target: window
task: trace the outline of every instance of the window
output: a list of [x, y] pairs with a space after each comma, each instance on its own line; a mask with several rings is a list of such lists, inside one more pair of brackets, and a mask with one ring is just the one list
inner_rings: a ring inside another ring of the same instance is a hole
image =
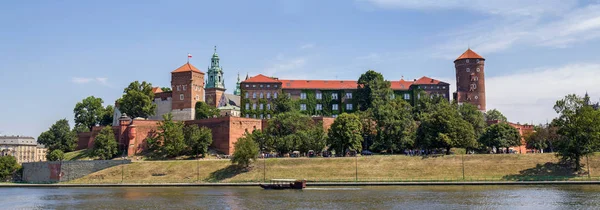
[[256, 110], [257, 106], [256, 103], [254, 103], [252, 109], [255, 110]]
[[478, 59], [476, 59], [476, 63], [479, 63], [481, 61]]
[[266, 98], [269, 99], [271, 95], [271, 93], [269, 92], [267, 92]]
[[480, 68], [477, 68], [476, 71], [479, 72], [480, 72]]
[[265, 86], [268, 88], [271, 86], [268, 84]]
[[253, 83], [252, 87], [256, 87], [255, 83], [254, 85]]
[[471, 84], [470, 87], [471, 92], [472, 91], [476, 89], [477, 87], [477, 85], [475, 84]]
[[261, 83], [260, 87], [262, 88], [263, 86]]
[[317, 111], [322, 110], [323, 110], [323, 105], [321, 104], [317, 104], [317, 108], [316, 109]]
[[478, 77], [476, 76], [474, 76], [470, 79], [472, 79], [472, 81], [478, 81]]
[[481, 107], [481, 105], [477, 105], [478, 109], [482, 108]]
[[185, 92], [186, 88], [187, 85], [183, 85], [183, 89]]
[[247, 103], [245, 105], [245, 109], [248, 110], [249, 109], [249, 105], [251, 104]]
[[184, 94], [180, 94], [180, 100], [184, 100]]
[[333, 104], [332, 106], [332, 110], [338, 110], [338, 104]]
[[407, 100], [411, 99], [410, 98], [410, 94], [409, 93], [405, 93], [404, 95], [404, 99]]
[[346, 104], [346, 110], [352, 110], [353, 108], [353, 104]]
[[338, 94], [336, 93], [332, 93], [332, 100], [337, 100], [338, 98]]
[[253, 97], [255, 100], [256, 96], [256, 93], [253, 93]]
[[442, 95], [445, 99], [446, 95], [444, 92]]
[[478, 96], [476, 95], [474, 96], [475, 100], [478, 100]]
[[423, 89], [427, 89], [427, 86], [423, 86]]
[[246, 114], [246, 118], [250, 118], [249, 114]]
[[393, 92], [390, 96], [390, 99], [395, 99], [396, 96]]
[[271, 115], [269, 114], [267, 114], [267, 119], [270, 119], [271, 117]]
[[443, 86], [442, 89], [446, 89], [446, 86]]
[[278, 94], [276, 91], [273, 95], [273, 98], [277, 98]]
[[267, 110], [271, 110], [271, 105], [269, 104], [267, 104]]
[[199, 95], [196, 95], [196, 100], [199, 100]]
[[245, 98], [249, 98], [249, 93], [247, 91], [245, 94]]
[[470, 68], [466, 68], [466, 72], [470, 72]]
[[263, 96], [263, 92], [260, 93], [260, 97], [262, 100]]
[[177, 91], [180, 91], [180, 85], [177, 85]]
[[468, 59], [466, 59], [466, 63], [469, 63], [471, 61]]
[[274, 85], [275, 88], [279, 87], [277, 86], [279, 85]]
[[306, 110], [306, 104], [300, 104], [300, 110], [302, 111]]
[[306, 93], [301, 93], [300, 95], [300, 99], [306, 99]]
[[352, 99], [352, 93], [348, 92], [350, 93], [346, 93], [346, 99]]
[[259, 109], [262, 110], [263, 110], [264, 106], [264, 104], [260, 104]]
[[248, 83], [247, 85], [246, 83], [245, 87], [249, 87]]
[[322, 93], [318, 92], [320, 93], [316, 93], [316, 99], [320, 99], [318, 100], [322, 99]]

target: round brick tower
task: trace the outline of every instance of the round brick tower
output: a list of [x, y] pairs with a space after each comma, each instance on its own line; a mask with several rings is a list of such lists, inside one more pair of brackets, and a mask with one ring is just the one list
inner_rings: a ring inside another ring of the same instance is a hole
[[468, 49], [454, 61], [456, 73], [456, 82], [457, 88], [454, 94], [454, 98], [459, 104], [464, 103], [469, 103], [474, 105], [481, 111], [485, 111], [486, 109], [485, 81], [484, 70], [485, 59], [470, 49]]

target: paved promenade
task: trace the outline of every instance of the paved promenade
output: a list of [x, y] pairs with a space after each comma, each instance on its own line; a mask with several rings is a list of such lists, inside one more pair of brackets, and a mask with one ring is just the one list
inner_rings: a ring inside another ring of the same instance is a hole
[[[455, 185], [600, 185], [600, 181], [487, 181], [483, 182], [308, 182], [307, 186], [369, 186], [421, 186], [448, 185], [446, 186]], [[4, 184], [0, 184], [0, 187], [80, 187], [257, 187], [260, 183], [150, 183], [146, 184], [140, 183], [105, 184], [31, 184], [9, 183]]]

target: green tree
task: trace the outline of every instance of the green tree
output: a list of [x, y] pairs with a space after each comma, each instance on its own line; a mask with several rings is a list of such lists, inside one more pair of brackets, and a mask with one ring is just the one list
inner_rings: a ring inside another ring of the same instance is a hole
[[301, 142], [298, 141], [298, 135], [300, 131], [304, 131], [312, 129], [315, 125], [313, 120], [308, 116], [302, 114], [298, 112], [286, 112], [277, 115], [268, 121], [268, 124], [264, 131], [270, 136], [270, 140], [267, 147], [272, 149], [276, 151], [280, 154], [284, 154], [296, 149], [298, 149], [298, 147]]
[[68, 152], [72, 151], [76, 148], [77, 144], [77, 136], [75, 132], [71, 130], [67, 120], [64, 119], [59, 120], [49, 128], [49, 130], [42, 132], [38, 138], [37, 142], [46, 146], [50, 152], [57, 149]]
[[82, 125], [90, 129], [95, 126], [99, 124], [102, 116], [104, 112], [104, 108], [102, 105], [103, 101], [101, 98], [97, 98], [93, 96], [90, 96], [77, 103], [73, 111], [75, 116], [75, 126]]
[[502, 122], [506, 122], [507, 120], [507, 119], [501, 112], [496, 109], [490, 109], [492, 110], [488, 110], [485, 114], [485, 117], [486, 121], [492, 121], [497, 120]]
[[203, 102], [200, 101], [195, 104], [195, 119], [204, 119], [211, 118], [215, 116], [219, 116], [220, 115], [220, 111], [215, 107], [209, 105], [204, 102]]
[[111, 159], [118, 153], [117, 142], [112, 127], [106, 125], [100, 132], [97, 136], [94, 141], [94, 147], [92, 151], [92, 154], [102, 160], [106, 160]]
[[385, 150], [389, 151], [393, 154], [395, 150], [399, 150], [413, 147], [414, 143], [414, 134], [416, 130], [416, 124], [413, 118], [411, 106], [404, 100], [397, 98], [398, 99], [388, 101], [376, 100], [374, 102], [373, 110], [376, 126], [377, 136], [371, 148], [378, 150]]
[[287, 94], [280, 94], [278, 97], [273, 99], [273, 112], [276, 114], [298, 111], [298, 106], [296, 102], [297, 101], [292, 100]]
[[327, 137], [322, 125], [323, 124], [318, 124], [307, 130], [303, 130], [299, 132], [297, 136], [299, 143], [298, 147], [298, 151], [302, 153], [306, 153], [312, 150], [316, 152], [321, 152], [326, 146], [327, 141]]
[[145, 118], [154, 115], [157, 105], [152, 103], [154, 99], [154, 94], [152, 91], [152, 87], [151, 83], [134, 81], [128, 87], [124, 89], [124, 95], [117, 100], [119, 110], [123, 113], [125, 113], [132, 118], [140, 117]]
[[108, 126], [112, 125], [113, 120], [114, 108], [112, 105], [109, 105], [104, 108], [104, 109], [101, 116], [100, 117], [99, 125], [102, 126]]
[[551, 135], [552, 130], [551, 128], [547, 126], [539, 125], [540, 126], [535, 126], [534, 131], [526, 135], [525, 134], [526, 147], [528, 148], [532, 148], [538, 150], [543, 150], [549, 147], [550, 143], [552, 134]]
[[454, 108], [446, 101], [442, 101], [434, 106], [431, 113], [423, 116], [424, 118], [417, 130], [415, 144], [417, 146], [426, 149], [431, 149], [442, 148], [446, 149], [446, 154], [450, 154], [450, 148], [474, 148], [477, 144], [473, 127], [466, 121], [462, 119], [458, 110]]
[[363, 138], [361, 133], [362, 127], [361, 122], [358, 116], [354, 114], [344, 113], [338, 116], [332, 124], [328, 132], [328, 139], [327, 144], [330, 145], [330, 150], [334, 149], [337, 155], [342, 157], [347, 150], [354, 150], [358, 152], [362, 151], [362, 144]]
[[210, 129], [206, 127], [201, 127], [201, 128], [196, 125], [189, 125], [184, 127], [184, 131], [185, 141], [189, 149], [189, 153], [196, 155], [201, 154], [204, 158], [208, 152], [208, 149], [213, 140], [212, 137], [212, 133]]
[[21, 166], [18, 163], [15, 157], [11, 156], [0, 156], [0, 181], [6, 181], [10, 179], [13, 174], [19, 170]]
[[164, 92], [168, 92], [172, 91], [170, 87], [161, 87], [161, 90]]
[[53, 151], [47, 154], [46, 159], [49, 161], [57, 161], [64, 160], [64, 152], [60, 150], [56, 149], [58, 150], [53, 150]]
[[487, 125], [486, 123], [484, 114], [480, 111], [478, 110], [476, 106], [468, 103], [465, 103], [461, 105], [454, 103], [453, 105], [458, 107], [458, 109], [463, 119], [472, 125], [474, 129], [475, 134], [475, 138], [479, 138], [483, 133], [484, 132]]
[[255, 129], [257, 130], [253, 130], [252, 133], [248, 133], [244, 135], [251, 135], [251, 137], [258, 145], [260, 149], [260, 150], [264, 152], [269, 150], [273, 148], [268, 148], [268, 145], [270, 145], [270, 138], [267, 134], [267, 133], [261, 130]]
[[81, 125], [77, 126], [76, 125], [73, 129], [73, 132], [77, 133], [76, 134], [85, 132], [89, 132], [91, 130], [88, 127]]
[[506, 123], [502, 122], [500, 123], [492, 125], [486, 129], [479, 139], [479, 141], [481, 144], [490, 148], [494, 147], [499, 148], [506, 148], [507, 153], [509, 151], [509, 147], [513, 146], [517, 146], [521, 145], [521, 137], [518, 130]]
[[362, 125], [361, 133], [363, 137], [363, 148], [370, 148], [373, 144], [377, 136], [377, 124], [374, 118], [373, 109], [369, 109], [365, 111], [359, 111], [356, 113], [359, 117], [361, 120], [361, 127]]
[[258, 144], [252, 139], [252, 135], [247, 135], [238, 139], [234, 146], [235, 150], [233, 156], [231, 160], [233, 164], [235, 164], [241, 167], [248, 168], [251, 162], [256, 160], [259, 154]]
[[364, 111], [372, 107], [373, 105], [373, 101], [377, 99], [388, 100], [392, 92], [391, 88], [391, 83], [385, 80], [382, 74], [369, 69], [368, 71], [361, 75], [357, 83], [357, 87], [355, 99], [357, 101], [359, 110]]
[[184, 140], [184, 135], [183, 131], [184, 123], [182, 122], [177, 122], [173, 121], [173, 117], [171, 113], [163, 115], [163, 121], [159, 122], [158, 128], [161, 132], [158, 133], [158, 137], [162, 143], [161, 149], [161, 154], [167, 157], [175, 157], [181, 155], [184, 151], [186, 146]]
[[415, 103], [413, 107], [413, 118], [417, 121], [422, 121], [434, 112], [437, 107], [439, 103], [449, 103], [444, 97], [432, 95], [428, 95], [425, 91], [421, 89], [417, 89], [415, 92], [416, 97], [415, 99]]
[[561, 160], [573, 163], [576, 171], [581, 171], [581, 157], [591, 154], [600, 147], [600, 111], [595, 109], [589, 102], [589, 98], [583, 98], [573, 95], [567, 95], [564, 99], [557, 101], [554, 107], [555, 111], [559, 114], [559, 117], [553, 120], [553, 124], [557, 126], [558, 130], [558, 134], [562, 136], [556, 143], [557, 156], [561, 158]]

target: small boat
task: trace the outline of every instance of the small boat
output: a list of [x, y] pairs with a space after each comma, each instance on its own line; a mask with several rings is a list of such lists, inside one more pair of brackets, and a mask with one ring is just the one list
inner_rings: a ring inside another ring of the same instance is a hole
[[268, 184], [260, 184], [260, 186], [264, 189], [271, 189], [275, 190], [288, 189], [302, 189], [306, 187], [306, 180], [288, 179], [272, 179], [270, 183]]

